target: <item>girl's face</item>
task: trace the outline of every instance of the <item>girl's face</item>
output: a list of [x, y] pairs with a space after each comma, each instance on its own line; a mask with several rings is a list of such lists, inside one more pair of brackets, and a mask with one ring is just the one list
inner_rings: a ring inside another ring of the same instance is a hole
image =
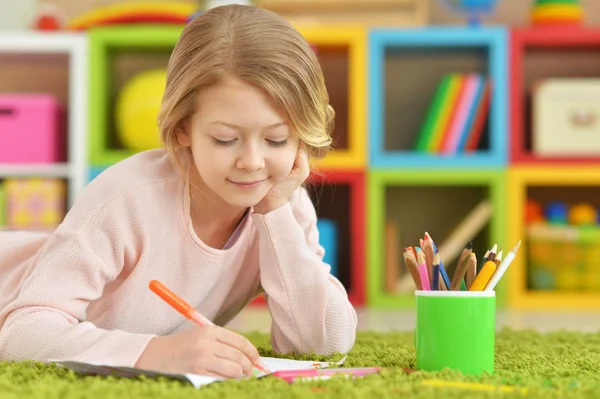
[[179, 134], [178, 139], [180, 144], [191, 148], [195, 165], [201, 180], [200, 186], [208, 189], [227, 203], [237, 208], [246, 208], [256, 205], [276, 183], [287, 177], [293, 167], [300, 141], [282, 112], [276, 108], [266, 93], [254, 86], [237, 79], [231, 78], [220, 84], [202, 90], [197, 97], [196, 112], [192, 117], [186, 131]]

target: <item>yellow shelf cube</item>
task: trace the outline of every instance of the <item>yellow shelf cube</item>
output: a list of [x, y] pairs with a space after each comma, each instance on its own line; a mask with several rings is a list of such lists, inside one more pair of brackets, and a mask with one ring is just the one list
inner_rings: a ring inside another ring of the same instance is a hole
[[580, 187], [597, 188], [600, 192], [600, 166], [569, 166], [563, 165], [549, 166], [532, 166], [510, 167], [507, 174], [508, 180], [508, 201], [507, 205], [509, 218], [507, 231], [509, 242], [516, 242], [523, 239], [521, 251], [515, 258], [508, 271], [508, 306], [517, 309], [552, 310], [561, 309], [591, 309], [600, 307], [600, 291], [586, 291], [576, 292], [572, 291], [532, 290], [528, 289], [527, 279], [528, 268], [527, 257], [528, 247], [526, 225], [526, 202], [528, 198], [528, 188], [545, 187], [557, 187], [572, 191]]
[[[366, 81], [367, 75], [366, 66], [368, 30], [360, 26], [314, 26], [295, 26], [311, 45], [326, 47], [348, 47], [348, 70], [347, 137], [347, 148], [334, 149], [329, 155], [315, 164], [318, 167], [329, 169], [364, 169], [366, 165], [366, 147], [367, 137], [366, 122], [367, 108]], [[336, 114], [336, 124], [339, 123], [339, 114]], [[329, 89], [331, 95], [333, 90]]]

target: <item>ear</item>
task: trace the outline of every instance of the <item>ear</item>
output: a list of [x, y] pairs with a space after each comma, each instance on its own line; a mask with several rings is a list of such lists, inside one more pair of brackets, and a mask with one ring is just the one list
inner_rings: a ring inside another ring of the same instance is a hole
[[190, 147], [191, 145], [191, 137], [189, 132], [188, 125], [187, 123], [181, 122], [176, 129], [176, 135], [178, 143], [183, 147]]

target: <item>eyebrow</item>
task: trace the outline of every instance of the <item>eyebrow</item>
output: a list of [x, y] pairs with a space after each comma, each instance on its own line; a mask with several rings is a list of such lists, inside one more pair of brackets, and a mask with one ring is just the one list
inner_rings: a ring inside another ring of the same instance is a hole
[[[239, 130], [243, 130], [243, 127], [235, 124], [229, 123], [222, 121], [214, 121], [209, 124], [210, 125], [222, 125], [235, 129]], [[273, 129], [281, 126], [285, 126], [288, 124], [285, 122], [278, 122], [267, 127], [266, 129]]]

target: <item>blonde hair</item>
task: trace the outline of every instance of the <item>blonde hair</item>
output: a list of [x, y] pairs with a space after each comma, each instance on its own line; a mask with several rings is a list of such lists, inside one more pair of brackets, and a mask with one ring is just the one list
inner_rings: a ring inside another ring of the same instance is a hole
[[176, 154], [179, 147], [177, 132], [185, 127], [186, 120], [194, 113], [195, 101], [198, 91], [205, 87], [216, 84], [226, 77], [236, 77], [263, 89], [270, 97], [277, 107], [284, 111], [311, 158], [320, 159], [329, 152], [332, 142], [331, 133], [333, 129], [334, 110], [330, 105], [322, 71], [318, 59], [303, 36], [284, 19], [273, 12], [256, 7], [232, 4], [213, 8], [189, 22], [183, 31], [170, 58], [167, 71], [167, 80], [158, 120], [161, 139], [170, 154], [177, 160]]

